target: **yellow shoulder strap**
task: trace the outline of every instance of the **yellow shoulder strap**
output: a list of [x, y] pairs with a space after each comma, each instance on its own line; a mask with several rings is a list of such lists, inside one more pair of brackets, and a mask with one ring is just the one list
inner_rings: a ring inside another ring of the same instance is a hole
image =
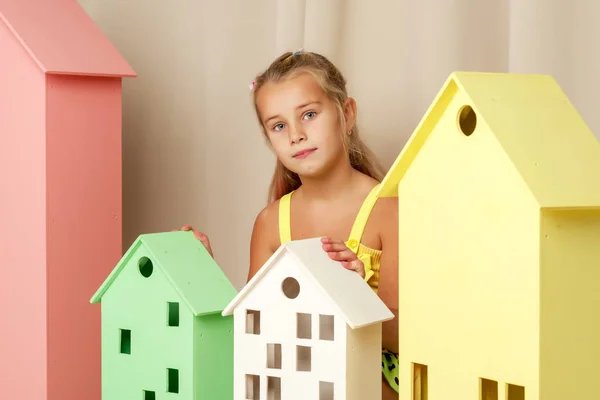
[[352, 228], [348, 242], [348, 246], [355, 254], [358, 250], [359, 246], [365, 226], [366, 226], [369, 216], [378, 198], [377, 194], [377, 190], [381, 184], [378, 184], [373, 188], [364, 201], [357, 215]]
[[290, 202], [293, 191], [288, 193], [280, 198], [279, 207], [279, 230], [280, 240], [281, 244], [291, 241], [291, 235], [290, 212]]

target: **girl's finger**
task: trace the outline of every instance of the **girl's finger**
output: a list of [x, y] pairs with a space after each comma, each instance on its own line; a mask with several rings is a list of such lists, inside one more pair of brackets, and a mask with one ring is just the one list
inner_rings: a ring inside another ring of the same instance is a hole
[[342, 261], [341, 263], [343, 267], [349, 270], [353, 270], [353, 271], [357, 268], [354, 266], [354, 262], [350, 261]]
[[322, 237], [321, 240], [322, 244], [342, 244], [345, 243], [341, 240], [331, 239], [333, 238], [327, 237]]
[[181, 230], [186, 231], [192, 231], [196, 239], [200, 240], [211, 256], [213, 256], [213, 253], [211, 247], [210, 242], [207, 235], [195, 229], [193, 229], [193, 227], [189, 225], [185, 225], [181, 227]]
[[323, 244], [322, 246], [325, 251], [335, 251], [337, 252], [349, 250], [346, 244], [342, 242], [338, 243], [333, 243]]
[[208, 237], [204, 234], [196, 230], [193, 230], [193, 233], [195, 237], [203, 242], [208, 242]]
[[352, 251], [347, 248], [345, 250], [339, 251], [327, 251], [328, 256], [332, 259], [338, 261], [353, 261], [358, 258], [357, 257]]
[[353, 271], [357, 273], [362, 277], [364, 278], [365, 277], [363, 264], [357, 259], [358, 260], [350, 261], [345, 261], [341, 262], [342, 266], [347, 269]]
[[197, 239], [201, 241], [204, 246], [211, 256], [213, 256], [213, 254], [208, 236], [202, 233], [195, 230], [193, 231], [194, 235]]

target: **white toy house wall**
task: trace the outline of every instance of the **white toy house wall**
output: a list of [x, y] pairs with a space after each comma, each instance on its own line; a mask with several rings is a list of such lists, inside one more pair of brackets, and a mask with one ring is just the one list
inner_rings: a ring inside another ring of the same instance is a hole
[[346, 357], [347, 326], [341, 315], [336, 315], [334, 307], [327, 296], [321, 292], [310, 275], [306, 272], [293, 255], [283, 252], [270, 269], [234, 310], [235, 356], [235, 399], [268, 400], [330, 400], [346, 398], [346, 375], [345, 371]]

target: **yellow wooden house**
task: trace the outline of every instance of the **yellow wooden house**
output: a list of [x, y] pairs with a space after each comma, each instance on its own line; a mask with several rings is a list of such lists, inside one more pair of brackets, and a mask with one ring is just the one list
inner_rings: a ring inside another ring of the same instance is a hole
[[382, 183], [379, 196], [399, 196], [399, 372], [400, 400], [457, 400], [590, 399], [599, 398], [597, 380], [600, 375], [600, 177], [600, 144], [552, 76], [543, 75], [459, 72], [451, 74]]

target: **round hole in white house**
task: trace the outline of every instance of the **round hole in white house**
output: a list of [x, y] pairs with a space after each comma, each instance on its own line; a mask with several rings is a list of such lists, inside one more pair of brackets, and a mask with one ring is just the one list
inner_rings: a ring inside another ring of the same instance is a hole
[[285, 296], [291, 299], [295, 299], [299, 294], [300, 290], [300, 286], [298, 281], [294, 278], [292, 277], [288, 277], [283, 280], [282, 285], [282, 290]]

